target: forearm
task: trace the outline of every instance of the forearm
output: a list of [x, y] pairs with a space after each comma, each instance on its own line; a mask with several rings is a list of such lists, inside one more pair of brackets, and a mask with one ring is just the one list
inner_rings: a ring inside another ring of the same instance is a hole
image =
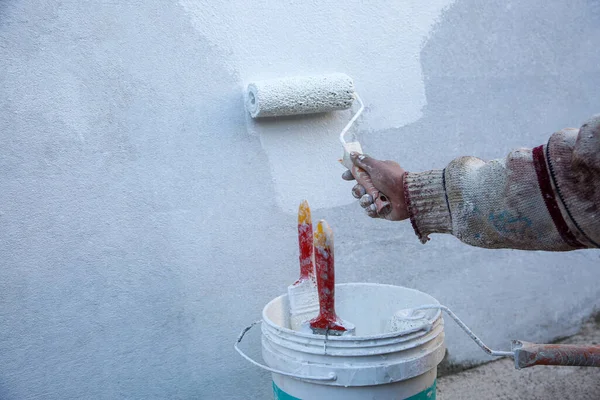
[[[535, 171], [530, 150], [510, 153], [506, 160], [495, 160], [487, 162], [471, 157], [464, 157], [453, 161], [443, 170], [420, 173], [410, 173], [405, 177], [407, 201], [413, 225], [422, 242], [427, 242], [429, 233], [451, 233], [462, 241], [471, 245], [488, 248], [511, 248], [535, 250], [568, 250], [572, 249], [562, 239], [556, 230], [546, 208], [535, 177]], [[518, 181], [512, 180], [518, 174]]]
[[[542, 146], [533, 150], [519, 150], [511, 152], [505, 159], [486, 162], [472, 157], [464, 157], [454, 160], [443, 170], [436, 170], [418, 173], [407, 173], [404, 181], [406, 202], [415, 232], [424, 244], [431, 233], [451, 233], [465, 243], [480, 247], [563, 251], [595, 246], [592, 233], [586, 235], [581, 226], [597, 226], [598, 212], [591, 211], [597, 199], [593, 198], [582, 206], [579, 200], [582, 189], [574, 183], [578, 177], [567, 176], [571, 165], [565, 165], [565, 152], [575, 147], [576, 132], [563, 131], [554, 135], [550, 142], [549, 148]], [[587, 174], [588, 185], [598, 186], [600, 176]], [[567, 145], [563, 143], [565, 135], [573, 142]], [[558, 186], [563, 186], [566, 193], [561, 193]], [[551, 158], [552, 151], [558, 155]], [[586, 172], [591, 165], [585, 165]]]

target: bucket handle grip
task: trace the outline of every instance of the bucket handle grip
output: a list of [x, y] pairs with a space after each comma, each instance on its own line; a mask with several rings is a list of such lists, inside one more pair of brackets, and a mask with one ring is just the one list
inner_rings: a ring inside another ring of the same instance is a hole
[[242, 330], [234, 345], [235, 350], [244, 358], [252, 364], [270, 372], [289, 377], [300, 379], [310, 380], [317, 381], [333, 381], [337, 380], [337, 376], [334, 372], [330, 372], [327, 377], [319, 376], [298, 375], [296, 374], [274, 369], [269, 367], [254, 360], [244, 353], [239, 347], [239, 345], [247, 332], [256, 325], [263, 322], [259, 320], [254, 322], [250, 325]]

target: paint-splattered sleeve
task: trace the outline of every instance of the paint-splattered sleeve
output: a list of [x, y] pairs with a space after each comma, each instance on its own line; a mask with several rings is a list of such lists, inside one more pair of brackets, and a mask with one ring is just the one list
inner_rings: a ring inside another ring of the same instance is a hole
[[432, 233], [451, 233], [465, 243], [480, 247], [559, 251], [599, 247], [600, 239], [600, 116], [595, 116], [579, 129], [565, 129], [552, 135], [547, 144], [533, 149], [521, 149], [511, 152], [506, 158], [487, 162], [473, 157], [462, 157], [453, 161], [443, 170], [435, 170], [418, 173], [407, 173], [405, 180], [405, 193], [411, 221], [417, 235], [424, 244]]

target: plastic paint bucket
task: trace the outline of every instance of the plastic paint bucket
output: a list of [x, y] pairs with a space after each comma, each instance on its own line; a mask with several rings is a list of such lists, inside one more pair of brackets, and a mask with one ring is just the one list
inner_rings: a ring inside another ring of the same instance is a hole
[[304, 400], [315, 399], [349, 400], [368, 399], [436, 399], [435, 391], [437, 367], [445, 355], [443, 320], [439, 309], [426, 310], [422, 325], [404, 331], [386, 332], [386, 326], [396, 311], [426, 304], [439, 304], [437, 300], [425, 293], [412, 289], [397, 286], [365, 283], [336, 284], [336, 308], [338, 316], [356, 325], [356, 336], [325, 336], [289, 330], [289, 307], [287, 295], [278, 296], [264, 307], [262, 317], [262, 356], [272, 373], [274, 398], [280, 400], [300, 399]]

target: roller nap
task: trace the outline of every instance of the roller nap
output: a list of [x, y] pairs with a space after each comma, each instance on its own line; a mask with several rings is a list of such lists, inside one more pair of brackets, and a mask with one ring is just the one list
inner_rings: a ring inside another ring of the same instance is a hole
[[320, 113], [348, 109], [352, 106], [354, 99], [354, 85], [352, 79], [347, 74], [337, 73], [336, 74], [285, 78], [252, 82], [248, 86], [246, 101], [246, 107], [253, 118], [285, 116]]

